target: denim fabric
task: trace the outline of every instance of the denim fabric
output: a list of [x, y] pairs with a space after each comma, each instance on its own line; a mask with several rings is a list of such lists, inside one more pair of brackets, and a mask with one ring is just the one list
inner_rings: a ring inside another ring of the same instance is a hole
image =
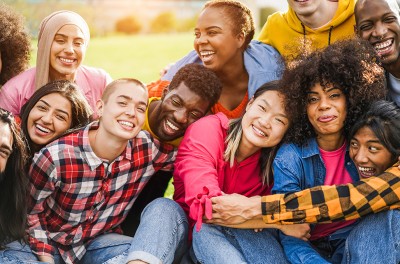
[[396, 264], [400, 263], [400, 210], [393, 210], [370, 215], [369, 215], [362, 219], [358, 225], [351, 232], [346, 242], [344, 258], [342, 262], [344, 264], [356, 263], [371, 264], [377, 263]]
[[158, 198], [145, 207], [142, 213], [140, 224], [134, 238], [126, 261], [137, 260], [141, 260], [151, 264], [162, 263], [168, 263], [179, 262], [188, 248], [188, 220], [183, 210], [175, 201], [165, 198]]
[[[278, 151], [275, 159], [273, 163], [274, 175], [274, 185], [272, 191], [274, 193], [286, 193], [298, 191], [320, 185], [324, 185], [326, 170], [324, 163], [320, 154], [317, 142], [315, 138], [307, 140], [306, 144], [301, 146], [294, 144], [284, 144]], [[292, 263], [328, 263], [314, 248], [310, 243], [282, 234], [280, 236], [281, 242], [288, 260]], [[335, 245], [340, 245], [339, 241], [334, 240], [341, 239], [345, 240], [351, 229], [355, 224], [338, 230], [327, 238], [327, 241], [331, 246], [334, 241]], [[345, 157], [345, 163], [344, 165], [354, 182], [360, 178], [353, 162], [350, 158], [347, 149]], [[341, 254], [342, 247], [333, 248], [332, 254], [325, 255], [332, 261], [328, 256], [335, 256], [335, 258]], [[338, 250], [337, 254], [333, 254]]]
[[[244, 66], [249, 75], [248, 90], [248, 95], [250, 99], [253, 96], [255, 91], [263, 84], [267, 82], [280, 79], [283, 69], [282, 59], [279, 53], [271, 46], [253, 39], [244, 53]], [[171, 81], [173, 77], [180, 68], [189, 63], [194, 63], [203, 64], [196, 51], [193, 50], [184, 57], [175, 63], [161, 79]]]
[[[129, 249], [132, 239], [133, 238], [113, 233], [112, 233], [99, 236], [90, 243], [87, 251], [83, 258], [78, 264], [83, 264], [104, 263], [117, 256], [121, 255]], [[0, 251], [0, 263], [9, 264], [18, 264], [45, 263], [43, 262], [39, 262], [35, 254], [34, 255], [28, 245], [23, 245], [16, 241], [15, 241], [7, 245], [7, 249]], [[64, 262], [59, 254], [57, 253], [53, 256], [56, 264], [63, 264]], [[114, 262], [119, 264], [120, 262]]]
[[260, 263], [286, 264], [287, 262], [281, 246], [277, 239], [277, 231], [274, 229], [265, 229], [259, 233], [251, 229], [237, 229], [207, 224], [203, 224], [199, 232], [193, 231], [193, 250], [198, 261], [203, 264], [226, 263], [247, 263], [256, 264]]

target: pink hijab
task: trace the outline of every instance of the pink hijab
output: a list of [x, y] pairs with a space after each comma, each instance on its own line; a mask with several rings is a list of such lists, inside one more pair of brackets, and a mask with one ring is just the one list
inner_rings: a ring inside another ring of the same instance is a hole
[[86, 48], [90, 39], [90, 33], [89, 28], [87, 24], [83, 18], [78, 14], [74, 12], [65, 10], [60, 10], [62, 11], [57, 11], [51, 14], [42, 20], [38, 37], [38, 46], [36, 68], [36, 75], [35, 84], [36, 90], [49, 82], [50, 53], [50, 50], [55, 36], [59, 29], [65, 25], [74, 25], [78, 27], [82, 32], [84, 36], [85, 40], [85, 44]]

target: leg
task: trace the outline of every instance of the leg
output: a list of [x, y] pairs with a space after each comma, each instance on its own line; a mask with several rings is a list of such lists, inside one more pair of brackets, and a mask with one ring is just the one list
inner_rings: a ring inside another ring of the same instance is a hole
[[121, 226], [125, 235], [134, 236], [140, 222], [140, 217], [145, 207], [151, 202], [157, 198], [163, 197], [166, 190], [169, 182], [172, 177], [172, 172], [160, 170], [153, 175], [135, 201], [126, 218], [122, 223]]
[[256, 232], [251, 229], [232, 229], [232, 231], [235, 235], [235, 237], [242, 251], [247, 263], [261, 264], [263, 263], [286, 264], [288, 263], [282, 247], [278, 241], [278, 230], [274, 229], [264, 229], [260, 232]]
[[114, 264], [124, 263], [127, 253], [132, 241], [132, 237], [130, 237], [114, 233], [108, 233], [100, 236], [96, 238], [90, 243], [84, 256], [79, 263], [81, 264], [104, 263], [111, 264], [116, 263]]
[[215, 225], [207, 224], [203, 224], [201, 230], [198, 232], [194, 230], [193, 233], [193, 249], [196, 257], [199, 262], [203, 264], [226, 263], [246, 263], [245, 259], [239, 245], [235, 239], [232, 232], [232, 228], [223, 227]]
[[[43, 263], [45, 262], [40, 262], [35, 254], [33, 254], [28, 244], [22, 244], [18, 241], [14, 241], [14, 242], [8, 244], [4, 249], [0, 251], [0, 263], [9, 264], [32, 264]], [[55, 257], [55, 262], [58, 263], [65, 263], [61, 260], [59, 255], [53, 257]]]
[[391, 263], [396, 264], [400, 262], [400, 210], [391, 210], [393, 211], [388, 211], [366, 216], [352, 231], [346, 241], [343, 263]]
[[188, 230], [188, 223], [186, 215], [180, 206], [172, 200], [165, 198], [158, 198], [149, 204], [143, 211], [140, 224], [130, 247], [127, 261], [140, 260], [150, 263], [172, 263], [174, 260], [179, 261], [187, 250]]

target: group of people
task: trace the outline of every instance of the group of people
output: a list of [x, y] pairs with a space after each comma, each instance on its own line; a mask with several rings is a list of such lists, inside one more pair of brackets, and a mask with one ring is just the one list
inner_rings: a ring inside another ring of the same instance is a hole
[[[113, 79], [104, 70], [83, 65], [90, 38], [89, 26], [79, 14], [64, 10], [51, 13], [40, 24], [36, 67], [26, 70], [29, 57], [29, 37], [24, 31], [21, 17], [5, 5], [0, 5], [0, 26], [7, 33], [0, 37], [0, 206], [0, 263], [342, 263], [400, 263], [400, 133], [400, 10], [396, 0], [288, 0], [288, 11], [275, 13], [269, 17], [257, 40], [253, 40], [255, 29], [251, 11], [238, 0], [214, 0], [206, 3], [198, 17], [194, 33], [194, 50], [168, 68], [160, 79], [147, 85], [134, 78]], [[173, 200], [161, 197], [171, 177], [175, 188]]]

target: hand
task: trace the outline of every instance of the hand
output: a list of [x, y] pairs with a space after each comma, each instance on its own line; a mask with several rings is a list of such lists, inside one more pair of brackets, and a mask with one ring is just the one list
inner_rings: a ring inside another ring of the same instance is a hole
[[207, 221], [207, 223], [227, 225], [233, 225], [240, 224], [248, 220], [257, 218], [261, 218], [261, 200], [259, 196], [249, 198], [245, 196], [237, 194], [230, 194], [228, 195], [224, 194], [221, 196], [211, 198], [213, 212], [212, 219]]
[[306, 241], [311, 237], [310, 232], [311, 230], [309, 224], [294, 224], [292, 225], [282, 225], [279, 229], [286, 235], [292, 236], [303, 240]]
[[41, 256], [37, 256], [39, 261], [45, 262], [51, 264], [55, 264], [54, 259], [52, 256], [44, 255], [39, 255]]

